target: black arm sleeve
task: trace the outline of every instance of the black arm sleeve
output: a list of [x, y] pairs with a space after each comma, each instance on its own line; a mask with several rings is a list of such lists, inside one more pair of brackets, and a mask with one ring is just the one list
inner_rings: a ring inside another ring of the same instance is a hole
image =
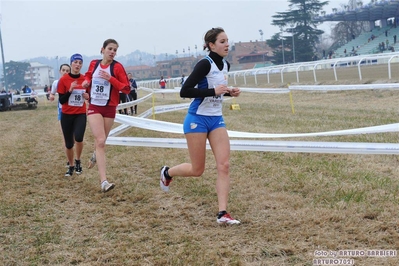
[[[228, 72], [230, 69], [230, 64], [227, 60], [226, 62], [228, 67]], [[225, 93], [224, 96], [230, 96], [231, 97], [230, 93]]]
[[72, 93], [68, 92], [65, 94], [59, 94], [59, 101], [62, 105], [63, 104], [67, 103], [71, 94]]
[[198, 61], [192, 72], [184, 83], [182, 89], [181, 87], [180, 96], [183, 98], [202, 98], [211, 96], [215, 96], [215, 90], [214, 88], [204, 89], [199, 89], [194, 87], [209, 73], [211, 66], [209, 61], [205, 59]]

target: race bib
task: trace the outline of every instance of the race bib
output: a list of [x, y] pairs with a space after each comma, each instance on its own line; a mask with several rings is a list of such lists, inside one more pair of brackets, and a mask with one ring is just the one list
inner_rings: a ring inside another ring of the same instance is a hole
[[68, 103], [69, 106], [73, 106], [82, 107], [85, 101], [84, 96], [83, 98], [83, 93], [85, 93], [85, 89], [74, 89], [71, 94], [69, 98]]
[[[93, 73], [91, 90], [91, 96], [90, 94], [92, 104], [100, 106], [105, 106], [109, 100], [110, 98], [111, 85], [110, 82], [100, 77], [99, 72], [101, 68], [100, 65]], [[110, 73], [110, 68], [109, 66], [105, 69], [101, 69], [106, 72]]]

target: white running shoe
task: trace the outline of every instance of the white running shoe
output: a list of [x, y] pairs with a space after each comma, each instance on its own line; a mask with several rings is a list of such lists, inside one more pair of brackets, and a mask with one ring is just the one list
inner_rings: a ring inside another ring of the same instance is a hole
[[104, 180], [101, 184], [101, 189], [103, 193], [104, 191], [104, 193], [109, 191], [112, 190], [115, 186], [115, 184], [114, 183], [110, 183], [106, 180]]
[[165, 166], [164, 165], [161, 169], [160, 176], [160, 186], [163, 191], [168, 192], [169, 192], [169, 188], [170, 182], [173, 180], [171, 179], [167, 179], [164, 174], [165, 171], [169, 169], [169, 167]]
[[217, 223], [222, 224], [226, 224], [230, 225], [235, 224], [240, 224], [240, 221], [237, 220], [232, 218], [229, 213], [225, 213], [224, 215], [219, 218], [217, 218]]

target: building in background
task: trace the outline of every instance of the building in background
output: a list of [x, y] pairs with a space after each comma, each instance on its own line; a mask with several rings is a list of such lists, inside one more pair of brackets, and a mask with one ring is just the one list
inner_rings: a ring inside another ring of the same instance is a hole
[[[126, 72], [131, 72], [137, 80], [156, 79], [162, 76], [170, 78], [171, 77], [180, 77], [183, 75], [188, 76], [193, 69], [196, 63], [204, 57], [204, 55], [192, 56], [188, 56], [174, 57], [168, 60], [157, 61], [155, 66], [139, 65], [141, 66], [125, 66]], [[257, 41], [251, 42], [240, 42], [231, 45], [229, 54], [226, 59], [231, 64], [231, 70], [238, 70], [256, 68], [271, 65], [271, 59], [273, 56], [273, 50], [267, 45], [265, 41]]]
[[231, 50], [227, 58], [231, 65], [231, 70], [236, 70], [249, 69], [258, 67], [262, 67], [266, 66], [271, 65], [271, 60], [273, 56], [273, 50], [267, 45], [266, 41], [259, 41], [255, 41], [234, 43], [231, 47]]
[[38, 89], [42, 88], [46, 85], [50, 86], [53, 83], [54, 79], [54, 71], [52, 67], [39, 63], [35, 62], [31, 62], [27, 72], [25, 72], [25, 76], [24, 79], [27, 83], [32, 84], [32, 88]]
[[125, 67], [126, 73], [132, 73], [134, 79], [138, 80], [142, 80], [149, 79], [152, 75], [153, 77], [152, 71], [153, 73], [153, 67], [146, 65], [139, 65], [137, 66], [127, 66]]

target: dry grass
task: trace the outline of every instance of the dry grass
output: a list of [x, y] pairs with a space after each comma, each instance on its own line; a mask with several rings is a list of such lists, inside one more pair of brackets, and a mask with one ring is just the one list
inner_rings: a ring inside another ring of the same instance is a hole
[[[233, 151], [231, 157], [232, 187], [228, 210], [243, 223], [239, 226], [226, 227], [216, 225], [215, 164], [211, 152], [207, 152], [207, 168], [202, 178], [175, 178], [169, 194], [160, 191], [158, 177], [160, 167], [165, 164], [172, 165], [189, 160], [185, 149], [171, 149], [113, 146], [107, 146], [108, 178], [118, 184], [114, 190], [106, 194], [100, 192], [96, 168], [89, 170], [85, 167], [82, 175], [65, 178], [63, 142], [56, 118], [56, 105], [42, 102], [36, 110], [13, 111], [0, 113], [1, 160], [0, 233], [0, 265], [312, 265], [315, 250], [399, 250], [397, 209], [399, 204], [398, 156], [255, 152]], [[399, 95], [398, 91], [382, 91], [376, 90], [324, 93], [294, 92], [295, 116], [291, 112], [288, 94], [244, 94], [237, 100], [242, 111], [230, 111], [227, 101], [224, 112], [228, 128], [232, 130], [269, 133], [313, 132], [363, 127], [397, 122]], [[377, 142], [397, 143], [398, 134], [373, 134], [356, 136], [308, 138], [302, 140]], [[380, 258], [360, 257], [355, 259], [356, 265], [398, 265], [399, 258]], [[137, 129], [130, 129], [122, 135], [157, 137], [183, 137]], [[156, 115], [158, 120], [182, 122], [185, 111]], [[89, 159], [93, 144], [91, 132], [87, 127], [83, 158]], [[166, 98], [157, 97], [157, 104], [176, 103], [176, 97], [168, 94]], [[139, 112], [149, 108], [150, 102], [139, 106]]]

